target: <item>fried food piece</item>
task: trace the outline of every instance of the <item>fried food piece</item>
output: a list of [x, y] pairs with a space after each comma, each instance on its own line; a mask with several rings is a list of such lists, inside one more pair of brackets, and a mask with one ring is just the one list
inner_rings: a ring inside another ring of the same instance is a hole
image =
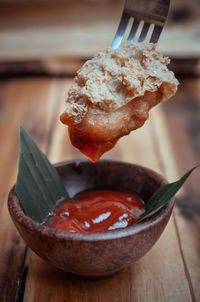
[[92, 59], [87, 61], [77, 73], [75, 79], [76, 85], [71, 88], [68, 93], [68, 97], [66, 101], [67, 107], [65, 111], [61, 116], [61, 121], [65, 124], [69, 126], [69, 133], [72, 144], [93, 161], [97, 161], [103, 153], [109, 150], [115, 145], [119, 138], [142, 126], [147, 119], [151, 108], [174, 95], [177, 89], [178, 82], [173, 73], [167, 69], [168, 59], [155, 50], [155, 45], [148, 43], [132, 43], [120, 48], [116, 50], [109, 48], [99, 53]]

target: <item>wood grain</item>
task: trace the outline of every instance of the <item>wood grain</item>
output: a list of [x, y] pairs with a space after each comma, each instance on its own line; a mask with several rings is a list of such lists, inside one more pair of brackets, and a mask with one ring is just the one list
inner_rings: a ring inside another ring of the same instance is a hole
[[0, 89], [0, 137], [1, 145], [0, 176], [0, 256], [0, 301], [16, 301], [21, 293], [19, 292], [23, 275], [26, 265], [27, 249], [23, 241], [16, 231], [7, 211], [7, 195], [10, 188], [15, 182], [17, 171], [18, 151], [19, 147], [18, 142], [18, 125], [21, 124], [32, 134], [42, 149], [45, 150], [47, 145], [46, 140], [48, 136], [49, 127], [47, 127], [48, 121], [52, 117], [48, 113], [49, 95], [53, 87], [52, 80], [39, 79], [33, 80], [19, 80], [6, 80], [1, 82]]
[[[124, 2], [123, 0], [117, 0], [103, 1], [97, 0], [93, 1], [70, 0], [66, 1], [17, 1], [19, 2], [8, 1], [0, 4], [0, 61], [35, 60], [54, 62], [54, 68], [56, 68], [56, 60], [58, 65], [60, 60], [67, 58], [81, 57], [89, 57], [97, 51], [110, 45], [117, 28], [121, 14]], [[198, 0], [191, 0], [188, 5], [188, 0], [177, 0], [172, 2], [168, 24], [160, 38], [158, 47], [163, 52], [171, 57], [186, 58], [199, 58], [200, 44], [199, 33], [200, 17]], [[60, 67], [62, 71], [62, 63]]]
[[[168, 102], [164, 105], [164, 116], [169, 129], [173, 152], [174, 152], [174, 159], [177, 164], [178, 170], [181, 175], [191, 167], [200, 163], [200, 83], [199, 79], [185, 79], [181, 81], [179, 90], [172, 108]], [[199, 284], [200, 282], [200, 248], [199, 241], [200, 219], [200, 201], [199, 203], [200, 189], [199, 185], [200, 177], [199, 170], [197, 170], [188, 180], [184, 186], [182, 194], [178, 197], [176, 210], [174, 211], [180, 247], [185, 265], [185, 269], [190, 286], [194, 301], [200, 301], [200, 296]]]
[[[130, 301], [194, 301], [192, 290], [187, 274], [188, 267], [184, 260], [180, 243], [178, 228], [178, 221], [172, 219], [158, 242], [146, 256], [122, 272], [108, 278], [102, 279], [85, 279], [60, 272], [53, 268], [48, 266], [36, 256], [32, 254], [26, 284], [24, 301], [47, 301], [47, 299], [51, 301]], [[162, 110], [154, 113], [152, 112], [150, 120], [139, 130], [120, 140], [116, 147], [105, 155], [105, 158], [109, 158], [137, 163], [147, 166], [159, 172], [164, 173], [167, 177], [172, 178], [178, 175], [175, 162], [173, 160], [173, 153], [169, 145], [169, 139], [166, 122], [164, 123]], [[83, 157], [72, 147], [67, 136], [67, 130], [57, 121], [52, 136], [51, 145], [49, 148], [49, 154], [50, 158], [53, 162]], [[70, 82], [66, 81], [63, 85], [62, 92], [69, 87]], [[158, 143], [164, 145], [162, 151], [158, 147]], [[60, 103], [60, 107], [59, 111], [63, 111], [63, 103]], [[153, 121], [158, 114], [161, 118]], [[169, 170], [165, 170], [169, 163]]]

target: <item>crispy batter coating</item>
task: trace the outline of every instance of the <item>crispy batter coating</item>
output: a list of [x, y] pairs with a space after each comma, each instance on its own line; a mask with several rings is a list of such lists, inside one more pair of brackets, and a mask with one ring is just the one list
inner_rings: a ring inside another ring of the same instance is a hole
[[92, 160], [95, 161], [106, 151], [112, 148], [119, 138], [142, 126], [148, 117], [149, 111], [152, 107], [174, 95], [177, 89], [178, 82], [172, 72], [168, 70], [167, 66], [169, 59], [162, 56], [159, 52], [155, 50], [155, 45], [148, 43], [132, 43], [120, 48], [116, 50], [109, 48], [100, 52], [92, 59], [87, 61], [77, 73], [75, 80], [76, 85], [71, 88], [68, 93], [68, 97], [66, 101], [67, 107], [65, 111], [61, 116], [61, 121], [69, 126], [69, 131], [72, 144], [79, 149]]

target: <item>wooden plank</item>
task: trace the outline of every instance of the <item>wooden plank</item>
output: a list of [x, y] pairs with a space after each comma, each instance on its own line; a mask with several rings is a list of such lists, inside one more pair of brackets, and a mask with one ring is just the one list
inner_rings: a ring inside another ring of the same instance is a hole
[[[124, 2], [123, 0], [108, 1], [86, 1], [76, 0], [76, 2], [67, 0], [69, 1], [47, 1], [21, 1], [18, 3], [8, 1], [0, 4], [0, 61], [48, 60], [57, 59], [58, 65], [61, 58], [69, 57], [88, 57], [92, 55], [97, 51], [110, 45], [119, 22]], [[164, 30], [159, 41], [159, 49], [168, 55], [180, 58], [198, 58], [200, 49], [199, 28], [200, 13], [198, 7], [198, 1], [190, 0], [190, 7], [187, 0], [177, 0], [172, 2], [171, 8], [168, 20], [169, 24]]]
[[[199, 125], [200, 125], [200, 79], [183, 79], [180, 84], [179, 91], [173, 103], [167, 102], [164, 106], [165, 119], [163, 123], [167, 123], [169, 131], [176, 163], [178, 168], [178, 173], [181, 175], [192, 167], [200, 163]], [[195, 171], [191, 176], [184, 186], [182, 193], [178, 198], [177, 202], [177, 206], [175, 210], [175, 216], [177, 232], [179, 238], [179, 242], [186, 273], [190, 286], [194, 301], [200, 301], [200, 295], [199, 285], [200, 281], [200, 261], [199, 257], [200, 253], [199, 237], [200, 221], [199, 198], [200, 194], [199, 179], [199, 171]], [[168, 169], [169, 163], [161, 149], [161, 155], [165, 164], [166, 175], [172, 172]], [[163, 144], [165, 139], [163, 136], [158, 133], [159, 139]]]
[[27, 251], [26, 246], [21, 238], [18, 234], [9, 216], [7, 209], [7, 195], [10, 188], [15, 183], [17, 171], [18, 151], [19, 147], [18, 142], [18, 126], [20, 122], [34, 137], [42, 149], [45, 150], [47, 144], [46, 139], [48, 136], [48, 128], [49, 119], [52, 119], [52, 115], [47, 106], [51, 104], [50, 97], [53, 87], [52, 80], [46, 79], [37, 79], [19, 80], [15, 80], [9, 80], [1, 81], [0, 86], [0, 137], [1, 145], [0, 176], [0, 256], [0, 301], [16, 301], [24, 293], [19, 291], [21, 286], [23, 290], [23, 274], [26, 267], [26, 261]]
[[24, 299], [24, 301], [40, 301], [44, 302], [49, 301], [53, 302], [60, 301], [78, 302], [112, 301], [120, 302], [123, 301], [130, 301], [130, 279], [129, 272], [125, 270], [111, 277], [96, 279], [83, 278], [60, 271], [43, 262], [39, 257], [32, 253], [30, 268], [26, 285], [26, 289]]
[[[60, 301], [89, 301], [93, 302], [98, 301], [139, 301], [143, 302], [148, 301], [192, 301], [192, 298], [183, 260], [178, 239], [175, 224], [172, 218], [166, 229], [158, 242], [147, 255], [125, 270], [115, 275], [108, 278], [98, 279], [85, 279], [60, 272], [53, 268], [47, 265], [36, 256], [32, 254], [26, 285], [24, 301]], [[163, 171], [163, 160], [158, 151], [154, 125], [151, 118], [144, 127], [139, 130], [120, 140], [116, 147], [103, 157], [127, 161], [144, 165], [161, 172]], [[82, 157], [79, 152], [72, 147], [67, 137], [67, 132], [58, 120], [52, 138], [51, 146], [49, 150], [50, 159], [54, 162]], [[64, 89], [71, 83], [65, 82]], [[62, 112], [64, 107], [61, 102], [60, 107]], [[176, 167], [170, 166], [176, 172]]]

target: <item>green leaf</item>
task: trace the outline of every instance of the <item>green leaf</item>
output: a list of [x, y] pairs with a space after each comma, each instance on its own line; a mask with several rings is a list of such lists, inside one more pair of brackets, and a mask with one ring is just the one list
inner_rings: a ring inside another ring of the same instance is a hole
[[38, 148], [33, 139], [25, 130], [21, 125], [20, 128], [20, 154], [18, 174], [15, 189], [16, 194], [19, 199], [22, 206], [26, 215], [33, 219], [35, 222], [41, 223], [45, 221], [49, 213], [54, 210], [56, 205], [57, 201], [63, 199], [68, 198], [68, 196], [64, 186], [55, 168], [49, 161], [45, 154]]
[[199, 166], [195, 166], [197, 167], [194, 167], [190, 170], [183, 176], [177, 181], [170, 184], [167, 184], [160, 187], [152, 196], [147, 202], [145, 206], [146, 211], [145, 212], [142, 216], [137, 222], [138, 223], [150, 217], [154, 214], [166, 204], [178, 191], [182, 186], [191, 173]]

